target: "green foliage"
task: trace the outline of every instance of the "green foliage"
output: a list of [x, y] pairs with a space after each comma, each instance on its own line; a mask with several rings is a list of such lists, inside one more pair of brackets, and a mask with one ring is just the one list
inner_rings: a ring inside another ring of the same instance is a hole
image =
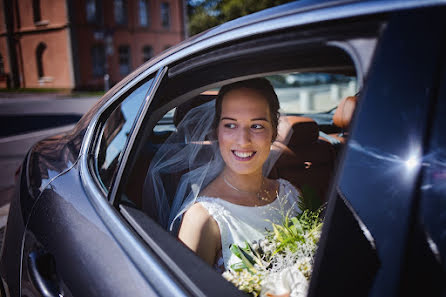
[[251, 248], [248, 243], [246, 243], [246, 247], [242, 248], [235, 244], [231, 245], [230, 250], [230, 251], [240, 259], [243, 261], [239, 263], [232, 267], [235, 271], [243, 269], [247, 269], [250, 271], [255, 272], [254, 266], [255, 262], [253, 256], [254, 258], [254, 255]]
[[294, 1], [295, 0], [213, 0], [189, 0], [188, 3], [189, 25], [189, 35], [191, 36], [223, 23], [240, 17], [246, 15], [268, 8]]
[[[243, 247], [233, 243], [230, 248], [231, 253], [242, 260], [235, 264], [231, 265], [231, 269], [224, 272], [223, 277], [235, 285], [237, 288], [254, 296], [259, 296], [263, 289], [270, 287], [272, 282], [276, 287], [278, 273], [293, 274], [298, 281], [294, 284], [302, 284], [302, 280], [310, 281], [314, 256], [321, 233], [322, 223], [322, 208], [314, 211], [307, 209], [298, 215], [293, 217], [290, 211], [283, 213], [283, 220], [282, 224], [278, 224], [272, 223], [272, 230], [266, 230], [266, 235], [263, 239], [249, 243], [245, 242], [245, 246]], [[301, 279], [296, 276], [300, 275]]]
[[194, 35], [200, 32], [204, 31], [220, 24], [222, 24], [221, 23], [217, 17], [215, 16], [210, 15], [208, 11], [203, 7], [199, 6], [194, 10], [194, 14], [189, 18], [189, 29], [190, 35]]
[[[262, 242], [256, 243], [256, 248], [246, 242], [244, 248], [232, 243], [230, 251], [242, 261], [230, 267], [235, 271], [240, 271], [245, 269], [254, 274], [257, 272], [256, 267], [268, 267], [271, 263], [271, 261], [276, 254], [282, 252], [286, 249], [292, 252], [296, 252], [302, 245], [309, 241], [313, 244], [317, 244], [322, 226], [322, 217], [323, 207], [316, 210], [305, 209], [302, 213], [294, 217], [290, 217], [288, 213], [284, 215], [284, 220], [282, 225], [272, 223], [273, 230], [268, 231], [262, 246]], [[268, 245], [274, 247], [273, 249], [268, 249]]]
[[322, 201], [319, 196], [315, 190], [315, 189], [310, 186], [306, 185], [302, 185], [304, 186], [301, 186], [302, 196], [299, 201], [298, 205], [300, 209], [307, 209], [312, 211], [316, 211], [322, 207]]
[[280, 252], [286, 248], [294, 252], [298, 249], [300, 243], [304, 243], [309, 238], [315, 243], [318, 238], [311, 236], [321, 231], [322, 225], [322, 221], [321, 217], [322, 207], [321, 209], [314, 211], [307, 209], [297, 216], [291, 218], [287, 215], [285, 216], [283, 225], [273, 224], [274, 238], [278, 245], [273, 254]]

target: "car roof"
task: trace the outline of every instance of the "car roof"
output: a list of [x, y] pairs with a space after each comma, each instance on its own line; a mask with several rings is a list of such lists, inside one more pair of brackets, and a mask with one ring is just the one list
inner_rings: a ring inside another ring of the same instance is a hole
[[332, 20], [389, 12], [393, 11], [417, 8], [439, 5], [446, 5], [446, 0], [356, 0], [301, 0], [260, 11], [225, 23], [191, 37], [167, 50], [142, 65], [136, 73], [140, 73], [156, 65], [156, 68], [164, 66], [193, 54], [224, 43], [252, 36], [286, 28]]

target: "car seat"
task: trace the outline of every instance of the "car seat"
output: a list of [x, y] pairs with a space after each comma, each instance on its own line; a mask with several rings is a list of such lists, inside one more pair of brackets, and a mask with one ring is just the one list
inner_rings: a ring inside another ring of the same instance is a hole
[[[280, 155], [272, 169], [268, 177], [275, 178], [284, 178], [290, 182], [301, 191], [306, 198], [313, 199], [317, 199], [316, 204], [320, 204], [325, 201], [334, 166], [335, 154], [332, 146], [328, 143], [319, 139], [319, 128], [316, 122], [312, 119], [307, 117], [287, 116], [286, 119], [289, 124], [284, 128], [280, 128], [279, 132], [282, 136], [275, 141], [272, 146], [272, 150]], [[286, 138], [290, 139], [286, 142]]]
[[340, 133], [330, 134], [328, 135], [338, 140], [343, 145], [346, 141], [348, 136], [348, 132], [353, 115], [356, 108], [357, 102], [357, 96], [350, 96], [343, 99], [339, 104], [334, 114], [333, 119], [333, 124], [341, 129]]

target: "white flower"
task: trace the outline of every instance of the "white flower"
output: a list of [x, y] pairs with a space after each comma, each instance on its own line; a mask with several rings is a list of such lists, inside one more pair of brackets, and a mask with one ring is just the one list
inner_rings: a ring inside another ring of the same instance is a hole
[[260, 295], [262, 297], [267, 297], [269, 293], [269, 295], [277, 295], [290, 294], [290, 297], [305, 297], [308, 289], [308, 281], [304, 275], [294, 266], [285, 269], [277, 273], [272, 273], [267, 276], [266, 277], [262, 285], [262, 289]]

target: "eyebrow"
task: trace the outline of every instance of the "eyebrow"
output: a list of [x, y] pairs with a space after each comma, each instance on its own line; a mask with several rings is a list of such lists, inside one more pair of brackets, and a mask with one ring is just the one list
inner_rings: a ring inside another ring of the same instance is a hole
[[[265, 121], [269, 122], [268, 121], [267, 119], [262, 117], [263, 118], [254, 118], [250, 120], [252, 121]], [[219, 120], [223, 121], [221, 120], [228, 120], [237, 121], [236, 119], [228, 117], [223, 117]]]

